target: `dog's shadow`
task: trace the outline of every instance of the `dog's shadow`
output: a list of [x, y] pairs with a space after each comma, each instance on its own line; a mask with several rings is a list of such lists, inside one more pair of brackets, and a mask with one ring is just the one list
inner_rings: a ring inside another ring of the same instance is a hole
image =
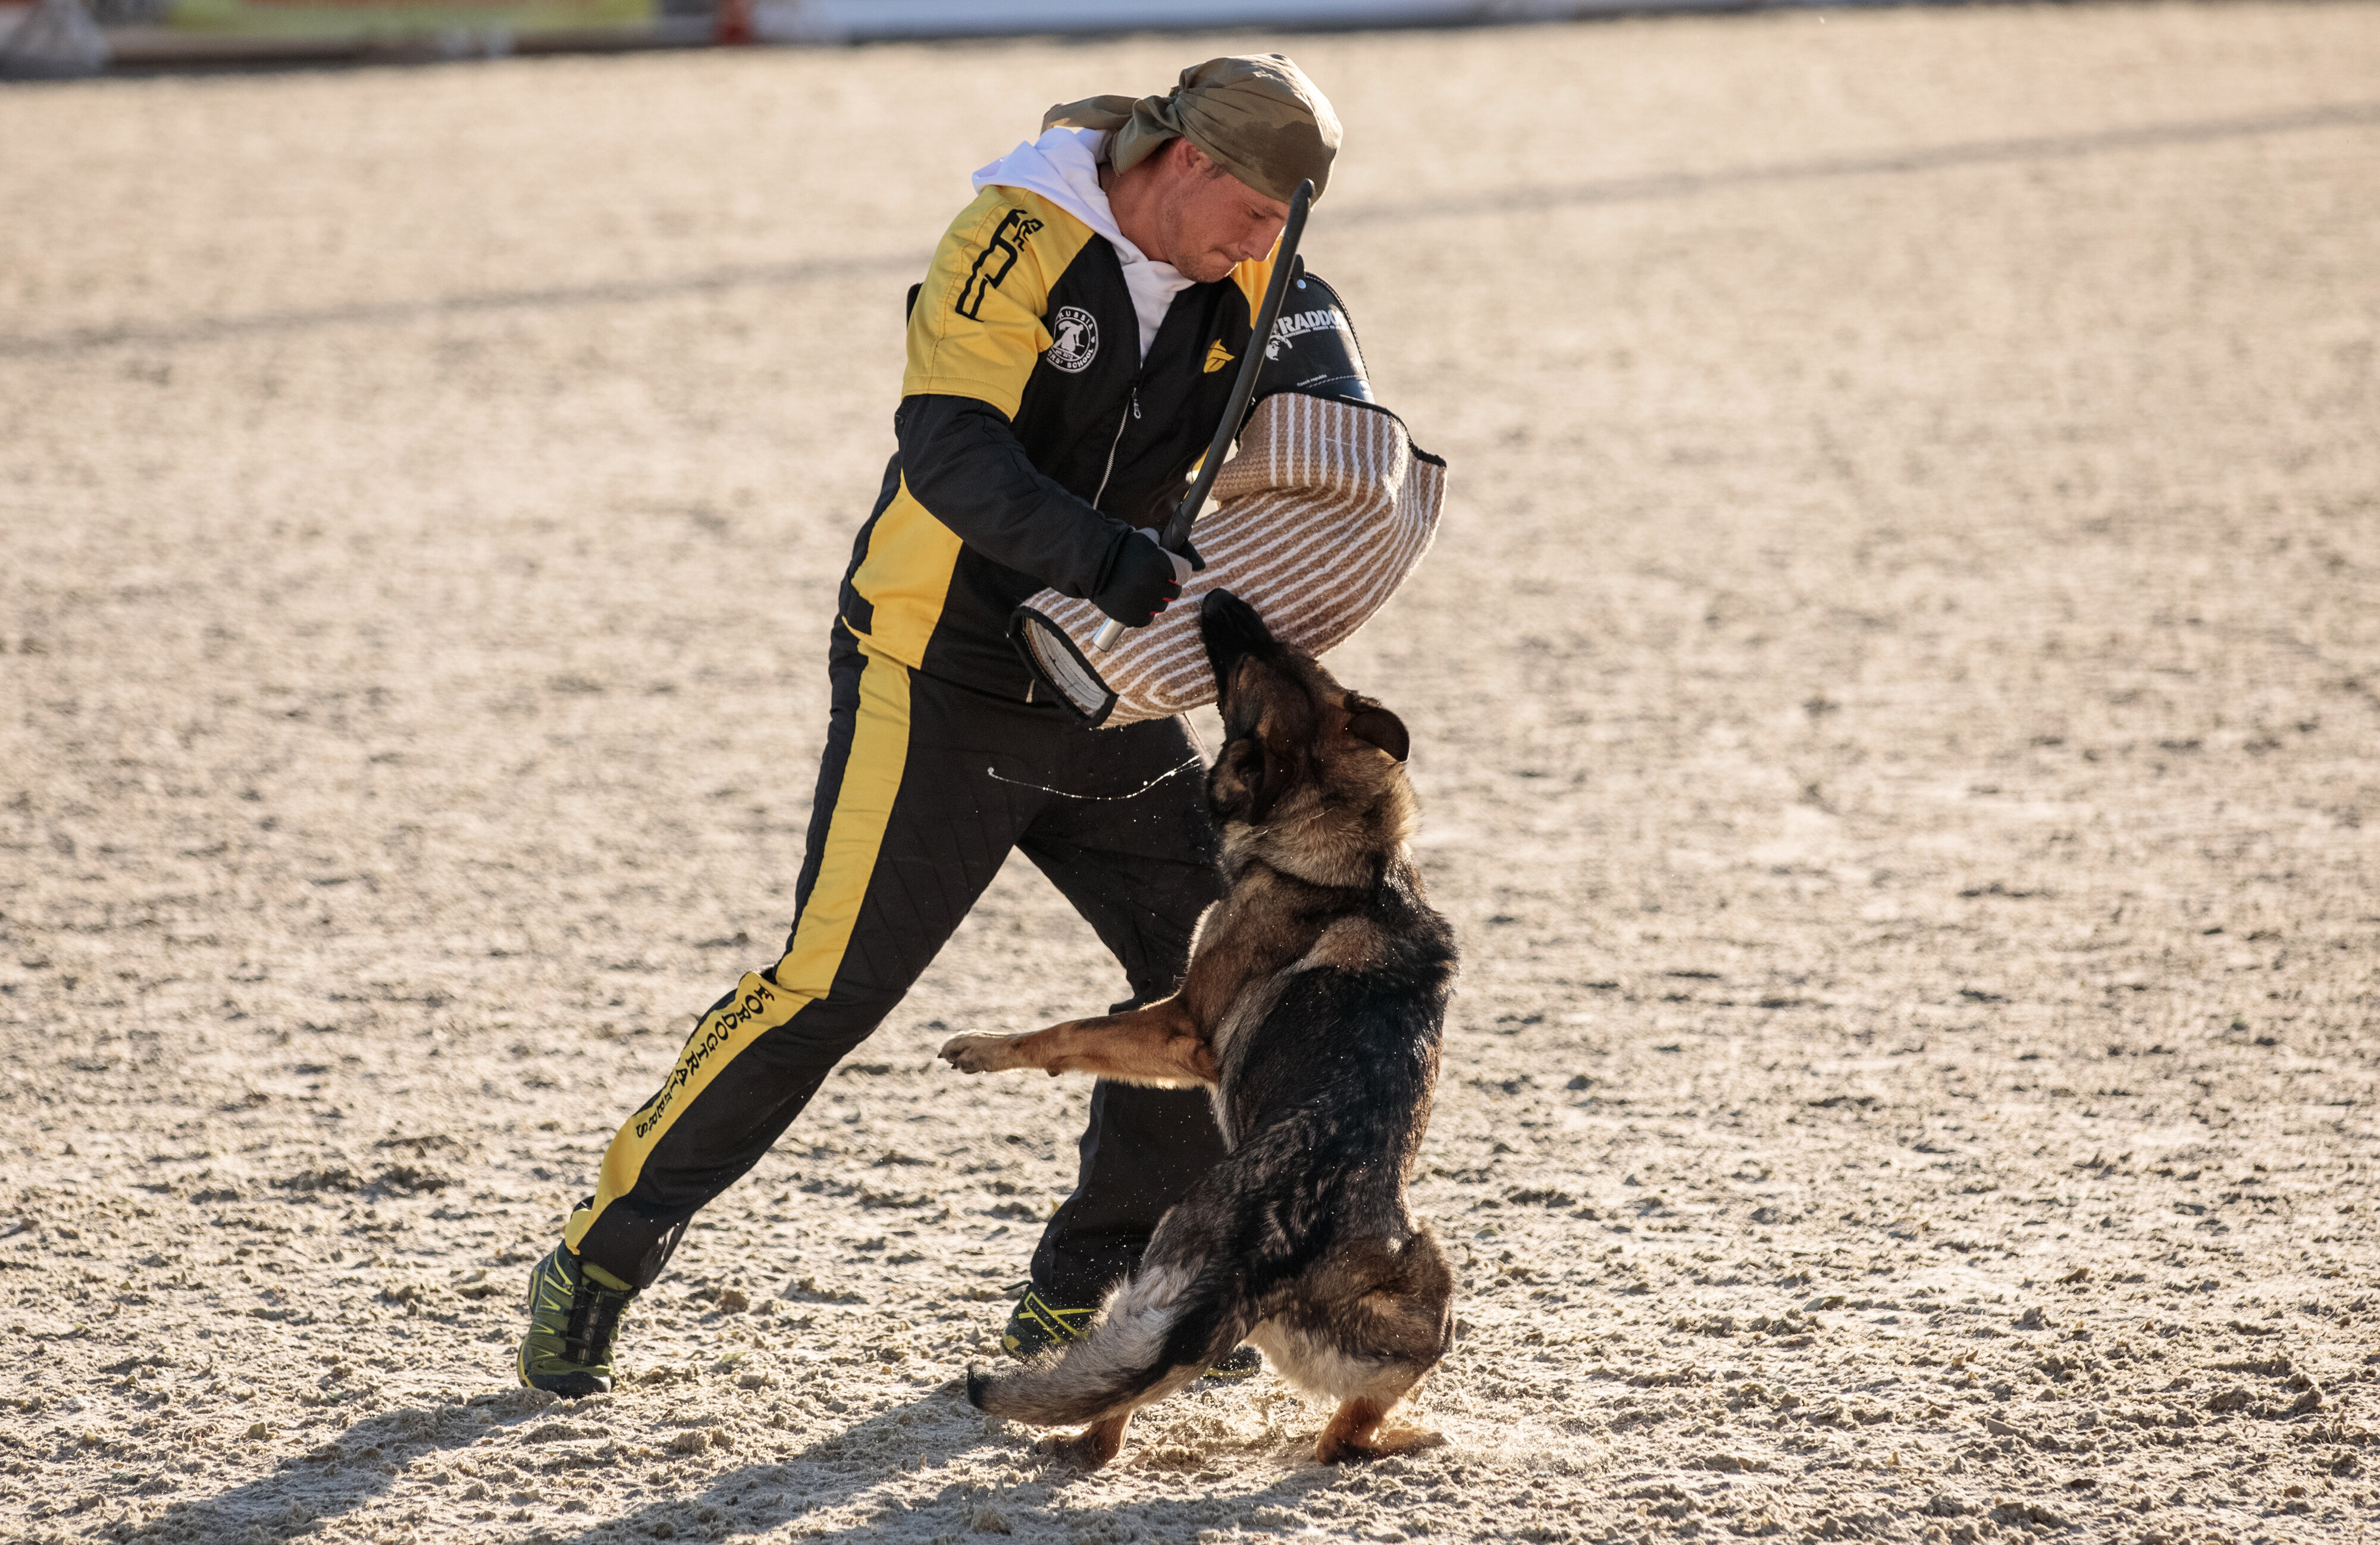
[[[616, 1541], [625, 1528], [629, 1538], [698, 1539], [768, 1532], [780, 1526], [849, 1502], [898, 1474], [940, 1464], [962, 1453], [1003, 1442], [985, 1432], [980, 1416], [965, 1401], [964, 1381], [952, 1380], [895, 1406], [810, 1441], [797, 1450], [711, 1475], [693, 1490], [651, 1499], [634, 1511], [589, 1518], [575, 1537], [556, 1534], [574, 1521], [547, 1522], [539, 1538], [565, 1545], [572, 1541]], [[952, 1484], [926, 1502], [900, 1504], [906, 1514], [944, 1502], [964, 1515], [984, 1488]], [[814, 1536], [829, 1539], [882, 1533], [884, 1523], [878, 1519]]]
[[[1069, 1495], [1096, 1484], [1097, 1476], [1050, 1454], [1047, 1441], [1017, 1427], [991, 1426], [966, 1402], [964, 1381], [953, 1381], [793, 1453], [711, 1476], [698, 1490], [651, 1501], [632, 1513], [589, 1520], [580, 1532], [553, 1545], [595, 1545], [625, 1538], [688, 1539], [761, 1534], [853, 1501], [902, 1472], [929, 1468], [979, 1450], [1002, 1450], [1025, 1460], [1025, 1468], [999, 1480], [951, 1479], [926, 1495], [890, 1502], [871, 1516], [803, 1535], [830, 1542], [879, 1539], [892, 1524], [932, 1538], [1005, 1534], [1056, 1514], [1108, 1519], [1123, 1539], [1141, 1529], [1159, 1539], [1186, 1538], [1198, 1529], [1268, 1506], [1294, 1510], [1310, 1492], [1338, 1485], [1346, 1472], [1312, 1462], [1309, 1442], [1289, 1444], [1279, 1431], [1143, 1449], [1141, 1462], [1183, 1478], [1257, 1456], [1277, 1455], [1281, 1466], [1251, 1490], [1240, 1490], [1251, 1477], [1200, 1473], [1196, 1496], [1075, 1503]], [[1120, 1468], [1136, 1468], [1130, 1446]]]

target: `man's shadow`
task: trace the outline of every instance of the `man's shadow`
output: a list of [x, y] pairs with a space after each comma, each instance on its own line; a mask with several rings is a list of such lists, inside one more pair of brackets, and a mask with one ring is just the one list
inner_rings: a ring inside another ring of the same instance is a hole
[[[458, 1402], [397, 1408], [359, 1420], [335, 1439], [278, 1464], [273, 1472], [207, 1499], [174, 1502], [140, 1535], [209, 1540], [297, 1535], [364, 1508], [388, 1492], [411, 1464], [433, 1454], [468, 1448], [492, 1432], [549, 1421], [568, 1422], [581, 1408], [525, 1391], [505, 1391]], [[658, 1539], [718, 1533], [713, 1521], [766, 1516], [771, 1524], [842, 1502], [896, 1473], [990, 1442], [965, 1399], [963, 1381], [952, 1381], [850, 1428], [815, 1440], [797, 1452], [711, 1477], [698, 1493], [655, 1501], [624, 1520]], [[521, 1524], [523, 1536], [552, 1539], [574, 1523], [566, 1519], [510, 1520], [505, 1484], [481, 1482], [486, 1494], [468, 1497], [472, 1485], [459, 1477], [422, 1499], [427, 1504], [464, 1516], [481, 1512]], [[552, 1463], [510, 1448], [501, 1457], [548, 1480], [552, 1473], [614, 1472], [612, 1463], [589, 1466], [581, 1456], [552, 1450]], [[607, 1516], [589, 1526], [590, 1536], [624, 1521]], [[945, 1424], [961, 1413], [972, 1419], [954, 1428]], [[784, 1471], [796, 1465], [810, 1472], [795, 1478]]]
[[507, 1391], [457, 1402], [396, 1408], [359, 1420], [334, 1440], [284, 1461], [270, 1474], [211, 1498], [169, 1503], [155, 1524], [139, 1533], [212, 1540], [241, 1538], [257, 1527], [274, 1539], [298, 1533], [321, 1520], [336, 1518], [363, 1506], [387, 1491], [410, 1461], [432, 1453], [467, 1447], [487, 1433], [569, 1409], [527, 1391]]
[[[895, 1407], [811, 1441], [799, 1450], [711, 1475], [694, 1491], [655, 1498], [625, 1515], [598, 1511], [569, 1541], [560, 1531], [581, 1527], [541, 1507], [532, 1520], [514, 1518], [502, 1485], [475, 1499], [460, 1477], [420, 1500], [454, 1517], [486, 1512], [518, 1527], [521, 1537], [561, 1545], [590, 1545], [626, 1527], [634, 1534], [659, 1539], [713, 1539], [759, 1532], [840, 1505], [905, 1471], [925, 1468], [983, 1447], [1020, 1447], [1028, 1441], [1020, 1431], [992, 1432], [965, 1399], [963, 1381], [949, 1381]], [[527, 1391], [508, 1391], [455, 1402], [388, 1410], [358, 1422], [337, 1439], [282, 1463], [274, 1472], [208, 1499], [173, 1503], [143, 1535], [207, 1540], [296, 1535], [359, 1510], [384, 1496], [410, 1464], [432, 1454], [468, 1448], [491, 1432], [551, 1420], [568, 1422], [577, 1408], [572, 1402], [547, 1402]], [[1004, 1500], [979, 1481], [946, 1483], [929, 1497], [899, 1504], [909, 1515], [946, 1513], [955, 1532], [977, 1529], [986, 1509], [1021, 1524], [1020, 1509], [1043, 1506], [1082, 1472], [1049, 1461], [1022, 1478], [1034, 1499]], [[1269, 1484], [1248, 1492], [1209, 1490], [1199, 1502], [1289, 1505], [1315, 1488], [1330, 1484], [1334, 1471], [1294, 1462]], [[589, 1471], [587, 1490], [617, 1494], [619, 1466], [557, 1452], [543, 1465], [509, 1447], [503, 1457], [546, 1478]], [[1120, 1521], [1184, 1527], [1181, 1500], [1123, 1504], [1112, 1511]], [[820, 1538], [832, 1540], [881, 1533], [883, 1519], [861, 1521]]]

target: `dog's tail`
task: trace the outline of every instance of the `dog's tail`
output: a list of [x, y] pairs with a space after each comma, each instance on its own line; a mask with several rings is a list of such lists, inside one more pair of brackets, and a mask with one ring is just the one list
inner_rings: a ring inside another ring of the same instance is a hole
[[993, 1376], [970, 1369], [967, 1393], [971, 1403], [990, 1414], [1038, 1426], [1082, 1423], [1161, 1399], [1184, 1389], [1237, 1344], [1255, 1325], [1237, 1269], [1214, 1259], [1148, 1267], [1114, 1293], [1086, 1339], [1037, 1358], [1014, 1373]]

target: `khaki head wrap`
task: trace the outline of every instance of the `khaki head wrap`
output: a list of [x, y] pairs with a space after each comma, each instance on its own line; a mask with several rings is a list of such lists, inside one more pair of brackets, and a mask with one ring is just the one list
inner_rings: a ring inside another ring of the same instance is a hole
[[1137, 99], [1111, 94], [1053, 106], [1045, 116], [1042, 128], [1073, 127], [1114, 132], [1108, 157], [1119, 171], [1126, 170], [1178, 135], [1247, 186], [1286, 203], [1302, 179], [1312, 179], [1318, 200], [1342, 132], [1330, 103], [1288, 56], [1277, 55], [1220, 57], [1185, 70], [1172, 92]]

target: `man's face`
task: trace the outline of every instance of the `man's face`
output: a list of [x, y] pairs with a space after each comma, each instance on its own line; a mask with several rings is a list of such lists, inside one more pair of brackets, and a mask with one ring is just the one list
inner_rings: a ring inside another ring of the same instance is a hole
[[1166, 145], [1165, 194], [1152, 212], [1171, 264], [1196, 283], [1221, 280], [1237, 263], [1262, 259], [1271, 250], [1286, 221], [1289, 206], [1253, 189], [1220, 167], [1185, 139]]

